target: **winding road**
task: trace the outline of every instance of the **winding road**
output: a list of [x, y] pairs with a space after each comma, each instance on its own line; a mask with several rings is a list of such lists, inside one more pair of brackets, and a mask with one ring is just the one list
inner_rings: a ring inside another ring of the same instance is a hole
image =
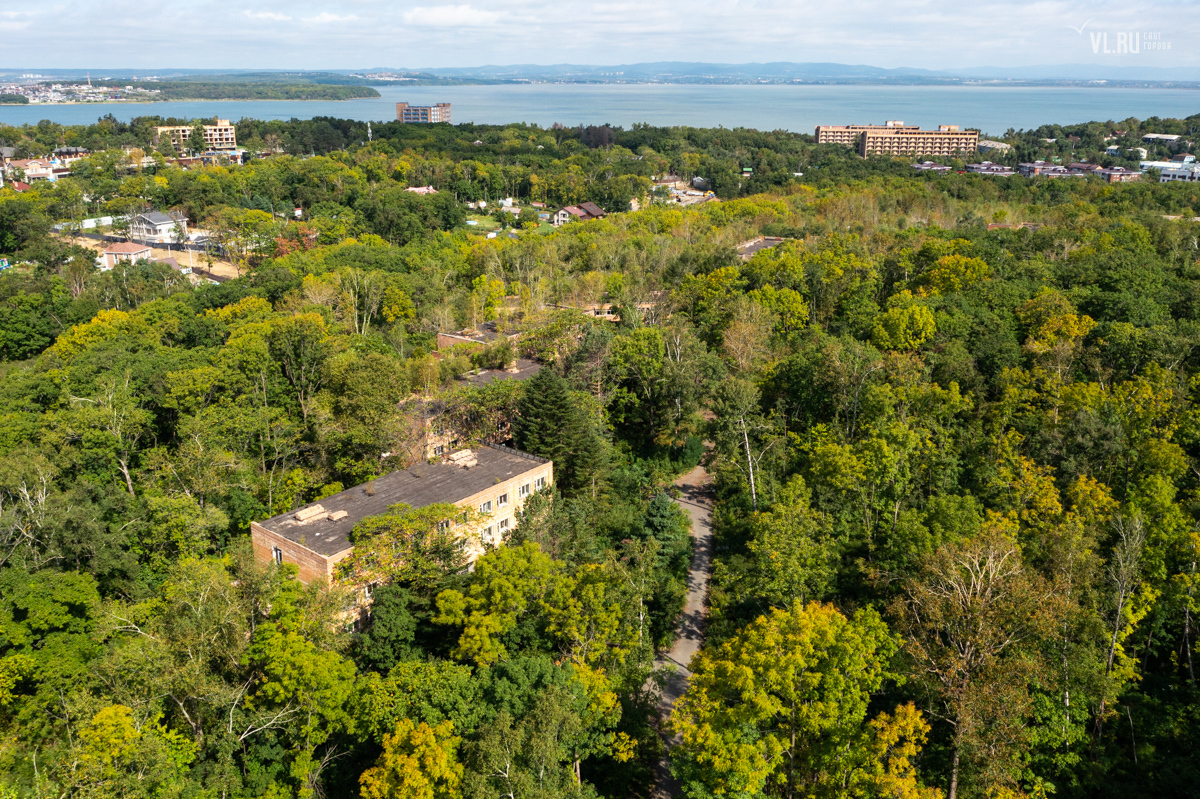
[[[693, 547], [685, 606], [677, 626], [677, 635], [672, 649], [661, 654], [655, 663], [656, 668], [672, 667], [663, 685], [658, 707], [660, 722], [665, 722], [676, 702], [686, 691], [690, 675], [689, 664], [702, 645], [706, 619], [708, 586], [713, 550], [711, 514], [712, 504], [710, 477], [703, 467], [698, 466], [675, 482], [681, 495], [676, 501], [690, 516]], [[665, 754], [656, 769], [655, 797], [671, 797], [678, 795], [679, 787], [669, 772], [668, 760]], [[678, 742], [677, 736], [668, 736], [663, 723], [661, 732], [667, 752]]]

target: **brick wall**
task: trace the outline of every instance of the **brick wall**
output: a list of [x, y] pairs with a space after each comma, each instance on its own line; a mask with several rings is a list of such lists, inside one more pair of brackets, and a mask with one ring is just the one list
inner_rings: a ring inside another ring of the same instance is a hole
[[318, 580], [331, 581], [333, 565], [350, 553], [349, 549], [330, 557], [323, 556], [298, 543], [263, 528], [257, 522], [251, 522], [251, 529], [253, 546], [256, 558], [265, 563], [272, 562], [274, 558], [273, 549], [278, 548], [282, 553], [283, 563], [295, 564], [298, 568], [298, 578], [306, 584]]

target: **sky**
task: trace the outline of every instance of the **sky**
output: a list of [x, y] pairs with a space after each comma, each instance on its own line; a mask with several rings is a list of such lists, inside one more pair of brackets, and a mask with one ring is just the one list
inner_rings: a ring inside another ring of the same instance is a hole
[[[1200, 20], [1196, 1], [1150, 2], [1023, 0], [1012, 2], [945, 0], [472, 0], [336, 0], [325, 2], [288, 0], [5, 0], [0, 3], [0, 68], [54, 68], [331, 69], [465, 67], [493, 64], [613, 64], [658, 61], [754, 62], [787, 61], [946, 69], [958, 67], [1066, 64], [1145, 67], [1200, 67]], [[1137, 53], [1120, 52], [1120, 42], [1134, 42]]]

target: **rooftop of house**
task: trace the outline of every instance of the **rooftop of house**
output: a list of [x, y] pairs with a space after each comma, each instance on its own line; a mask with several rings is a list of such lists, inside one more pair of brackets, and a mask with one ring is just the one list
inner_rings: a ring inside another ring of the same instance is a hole
[[173, 225], [180, 221], [166, 214], [154, 211], [138, 214], [135, 218], [143, 220], [154, 225]]
[[593, 202], [584, 202], [579, 205], [579, 208], [589, 215], [596, 217], [601, 217], [606, 215], [605, 211]]
[[476, 449], [462, 451], [440, 462], [416, 465], [404, 470], [392, 472], [368, 483], [354, 487], [284, 514], [259, 522], [260, 526], [322, 555], [331, 556], [351, 548], [350, 535], [356, 525], [366, 517], [384, 514], [391, 506], [402, 503], [417, 508], [442, 503], [456, 503], [537, 468], [550, 461], [506, 447], [484, 445]]
[[785, 239], [778, 237], [760, 237], [737, 245], [738, 254], [744, 258], [748, 258], [761, 250], [772, 248], [782, 243]]
[[480, 386], [499, 381], [514, 380], [522, 381], [531, 378], [542, 368], [541, 364], [529, 359], [518, 358], [513, 369], [485, 369], [463, 375], [462, 380], [471, 384]]
[[105, 253], [124, 254], [133, 254], [137, 253], [150, 252], [151, 248], [148, 246], [131, 242], [121, 242], [107, 246], [104, 251]]

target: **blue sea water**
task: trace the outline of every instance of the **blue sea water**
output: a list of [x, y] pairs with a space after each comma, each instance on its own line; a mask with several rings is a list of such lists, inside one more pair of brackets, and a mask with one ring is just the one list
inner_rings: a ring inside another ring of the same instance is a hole
[[926, 127], [952, 123], [999, 137], [1009, 128], [1026, 129], [1046, 124], [1151, 117], [1183, 117], [1200, 112], [1200, 90], [1050, 87], [811, 85], [527, 84], [437, 87], [423, 86], [389, 86], [380, 88], [381, 98], [344, 101], [217, 101], [138, 104], [0, 106], [0, 124], [35, 123], [44, 119], [65, 124], [87, 124], [108, 113], [124, 120], [146, 115], [231, 118], [286, 119], [324, 116], [376, 121], [394, 120], [394, 104], [399, 101], [421, 104], [452, 101], [454, 121], [493, 124], [524, 122], [546, 125], [611, 124], [626, 127], [639, 123], [811, 132], [817, 124], [879, 123], [891, 118]]

